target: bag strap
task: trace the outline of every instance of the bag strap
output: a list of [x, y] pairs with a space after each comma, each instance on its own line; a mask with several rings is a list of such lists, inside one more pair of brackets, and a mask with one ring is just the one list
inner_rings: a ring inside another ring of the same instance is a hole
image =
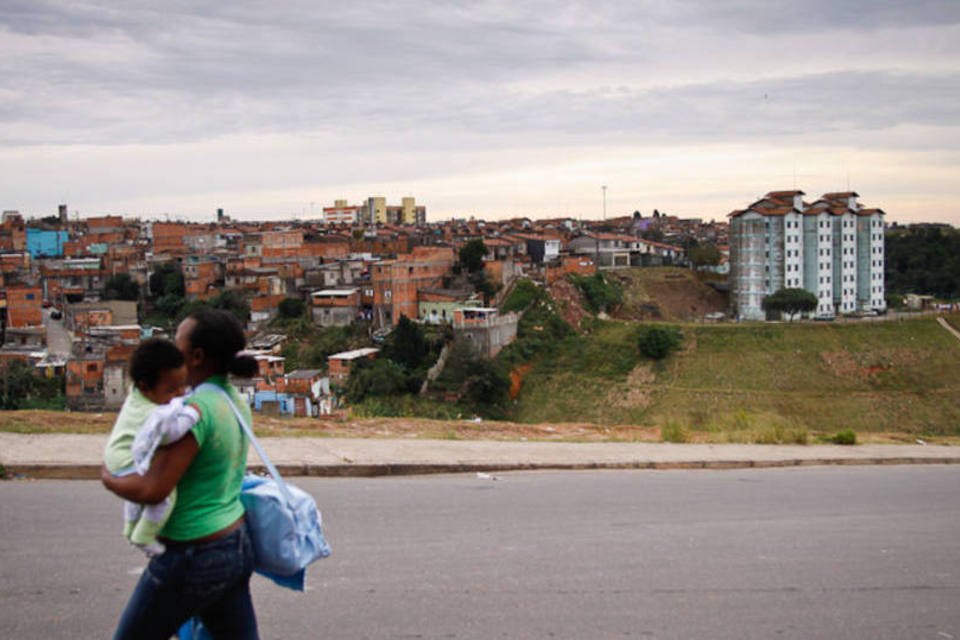
[[246, 420], [228, 393], [221, 387], [213, 383], [205, 382], [198, 386], [194, 391], [194, 393], [204, 389], [216, 391], [226, 400], [240, 425], [243, 431], [247, 436], [261, 460], [265, 465], [277, 484], [288, 506], [293, 506], [293, 499], [284, 481], [275, 467], [269, 457], [263, 449]]

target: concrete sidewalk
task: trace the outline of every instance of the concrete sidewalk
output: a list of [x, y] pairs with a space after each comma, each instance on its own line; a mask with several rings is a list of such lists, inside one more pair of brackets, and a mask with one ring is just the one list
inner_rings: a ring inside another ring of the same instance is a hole
[[[592, 443], [353, 439], [304, 438], [262, 438], [262, 445], [283, 474], [290, 476], [364, 476], [549, 469], [716, 469], [844, 464], [960, 464], [960, 447], [911, 445], [717, 445], [650, 443]], [[47, 434], [36, 435], [0, 433], [0, 463], [9, 472], [35, 478], [98, 479], [106, 435]], [[262, 468], [259, 459], [251, 450], [249, 461], [252, 468]]]

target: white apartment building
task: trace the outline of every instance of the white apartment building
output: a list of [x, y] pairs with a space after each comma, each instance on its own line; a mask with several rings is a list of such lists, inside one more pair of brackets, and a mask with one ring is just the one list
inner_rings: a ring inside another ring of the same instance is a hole
[[748, 207], [730, 214], [730, 255], [731, 301], [735, 316], [742, 319], [764, 319], [763, 298], [782, 288], [803, 288], [817, 296], [818, 305], [814, 315], [823, 317], [885, 309], [884, 268], [884, 212], [879, 209], [865, 209], [857, 202], [858, 194], [853, 192], [829, 193], [810, 205], [803, 201], [804, 191], [773, 191]]

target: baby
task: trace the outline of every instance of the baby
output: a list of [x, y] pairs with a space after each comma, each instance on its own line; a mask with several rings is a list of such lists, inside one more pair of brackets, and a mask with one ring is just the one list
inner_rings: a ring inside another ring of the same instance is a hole
[[[105, 463], [109, 471], [118, 477], [132, 473], [144, 475], [149, 468], [152, 457], [158, 446], [169, 444], [182, 438], [198, 422], [200, 415], [194, 407], [185, 405], [182, 397], [186, 384], [186, 369], [183, 355], [173, 343], [165, 339], [151, 338], [141, 343], [131, 357], [130, 372], [133, 384], [117, 418], [105, 450]], [[150, 556], [163, 553], [165, 547], [156, 539], [175, 504], [176, 493], [175, 489], [166, 499], [156, 505], [142, 505], [128, 502], [124, 503], [124, 536]]]

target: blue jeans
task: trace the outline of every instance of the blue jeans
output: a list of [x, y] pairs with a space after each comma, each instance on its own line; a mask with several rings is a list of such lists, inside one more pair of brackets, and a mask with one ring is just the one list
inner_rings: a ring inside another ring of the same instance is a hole
[[253, 551], [246, 523], [221, 539], [203, 543], [167, 543], [166, 551], [150, 560], [139, 581], [121, 617], [114, 639], [149, 639], [166, 640], [176, 633], [181, 624], [191, 617], [199, 617], [213, 637], [243, 640], [257, 640], [259, 636], [249, 588], [249, 582], [253, 567]]

